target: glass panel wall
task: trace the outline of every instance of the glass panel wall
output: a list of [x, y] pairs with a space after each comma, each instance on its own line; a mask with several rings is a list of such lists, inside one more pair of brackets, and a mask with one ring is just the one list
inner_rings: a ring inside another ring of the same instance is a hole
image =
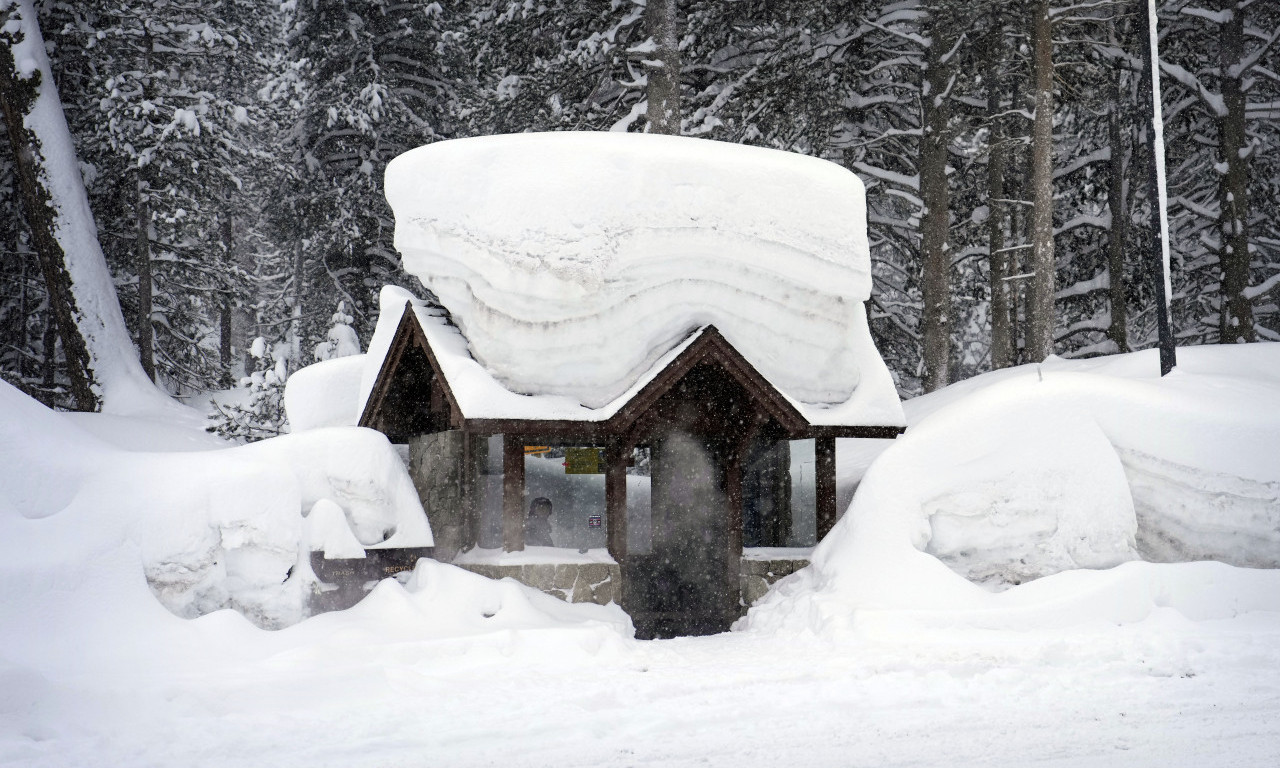
[[601, 549], [607, 546], [607, 527], [604, 464], [595, 454], [603, 452], [593, 448], [560, 448], [538, 453], [527, 453], [525, 459], [525, 499], [524, 510], [527, 517], [534, 499], [545, 499], [551, 503], [550, 536], [553, 546], [578, 550]]
[[790, 534], [786, 543], [787, 547], [810, 547], [816, 545], [816, 496], [815, 473], [815, 441], [811, 439], [790, 441], [791, 509], [792, 520]]
[[503, 434], [489, 436], [480, 455], [478, 484], [480, 524], [478, 547], [488, 549], [499, 549], [503, 547], [502, 534], [503, 455]]
[[627, 491], [627, 554], [645, 555], [652, 553], [652, 484], [650, 472], [650, 450], [647, 446], [634, 449], [631, 464], [628, 468], [626, 481]]

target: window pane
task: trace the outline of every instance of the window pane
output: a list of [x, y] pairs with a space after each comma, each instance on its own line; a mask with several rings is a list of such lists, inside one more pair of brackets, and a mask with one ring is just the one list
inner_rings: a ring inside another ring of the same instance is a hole
[[650, 554], [652, 550], [652, 485], [649, 466], [650, 451], [646, 446], [633, 450], [633, 466], [628, 468], [627, 481], [627, 553], [640, 555]]
[[604, 473], [582, 474], [566, 474], [566, 459], [562, 451], [553, 451], [561, 456], [544, 456], [526, 455], [525, 460], [525, 499], [524, 510], [527, 517], [533, 499], [544, 498], [551, 502], [550, 533], [553, 546], [578, 550], [605, 548], [607, 544], [607, 528], [605, 494], [605, 477]]
[[815, 440], [809, 439], [790, 442], [791, 454], [791, 504], [792, 522], [790, 536], [787, 542], [788, 547], [807, 547], [816, 545], [816, 498], [815, 475]]
[[502, 547], [502, 503], [503, 481], [503, 435], [491, 435], [487, 440], [487, 451], [480, 463], [480, 473], [478, 480], [480, 518], [479, 547], [489, 549], [497, 549]]

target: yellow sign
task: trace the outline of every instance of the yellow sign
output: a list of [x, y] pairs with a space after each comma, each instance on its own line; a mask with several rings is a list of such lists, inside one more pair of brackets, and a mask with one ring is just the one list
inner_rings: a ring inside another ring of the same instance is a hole
[[546, 453], [550, 450], [550, 446], [530, 446], [526, 445], [523, 452], [527, 455], [538, 455]]
[[602, 449], [596, 448], [566, 448], [565, 467], [565, 474], [601, 474], [605, 472]]

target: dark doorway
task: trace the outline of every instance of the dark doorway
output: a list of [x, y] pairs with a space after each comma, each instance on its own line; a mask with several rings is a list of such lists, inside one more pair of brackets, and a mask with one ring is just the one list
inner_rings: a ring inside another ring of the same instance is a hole
[[681, 432], [673, 433], [653, 445], [652, 549], [649, 555], [628, 557], [624, 570], [624, 582], [630, 591], [629, 610], [641, 638], [712, 634], [725, 631], [736, 616], [736, 583], [731, 585], [727, 576], [731, 572], [726, 518], [725, 467], [721, 457], [708, 450], [700, 440]]
[[718, 365], [702, 364], [693, 368], [655, 407], [658, 427], [647, 435], [651, 453], [652, 500], [651, 509], [652, 547], [649, 555], [629, 555], [623, 565], [625, 610], [632, 616], [639, 637], [663, 637], [712, 634], [726, 630], [739, 613], [740, 490], [730, 488], [740, 443], [754, 411], [747, 393], [735, 379]]

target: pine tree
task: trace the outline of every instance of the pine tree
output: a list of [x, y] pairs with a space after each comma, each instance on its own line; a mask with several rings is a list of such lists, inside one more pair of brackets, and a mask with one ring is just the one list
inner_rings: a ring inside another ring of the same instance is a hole
[[[0, 6], [0, 98], [34, 250], [39, 256], [48, 300], [62, 343], [75, 406], [81, 410], [95, 410], [105, 405], [122, 409], [159, 406], [169, 403], [145, 380], [130, 346], [115, 293], [95, 231], [73, 145], [34, 8], [29, 2], [6, 0]], [[51, 345], [46, 333], [46, 360]]]
[[326, 340], [315, 346], [314, 355], [315, 361], [321, 361], [360, 354], [361, 350], [359, 340], [355, 331], [350, 324], [355, 320], [351, 315], [346, 313], [345, 302], [339, 302], [337, 310], [332, 317], [330, 327], [326, 335]]
[[263, 337], [257, 337], [250, 346], [250, 354], [256, 362], [255, 369], [251, 374], [241, 379], [242, 399], [225, 404], [213, 401], [214, 414], [206, 430], [228, 439], [243, 442], [253, 442], [289, 432], [283, 399], [285, 383], [288, 375], [287, 364], [290, 354], [287, 344], [269, 345]]
[[262, 51], [273, 36], [276, 14], [273, 5], [259, 0], [230, 0], [211, 8], [202, 3], [126, 0], [108, 5], [57, 4], [50, 16], [59, 26], [59, 59], [63, 80], [74, 84], [72, 119], [85, 160], [92, 167], [91, 199], [103, 222], [108, 255], [126, 288], [123, 296], [145, 368], [177, 391], [203, 390], [223, 382], [231, 375], [231, 310], [249, 300], [247, 256], [237, 242], [254, 240], [265, 197], [273, 188], [270, 146], [274, 127], [255, 93], [265, 80], [268, 62]]

